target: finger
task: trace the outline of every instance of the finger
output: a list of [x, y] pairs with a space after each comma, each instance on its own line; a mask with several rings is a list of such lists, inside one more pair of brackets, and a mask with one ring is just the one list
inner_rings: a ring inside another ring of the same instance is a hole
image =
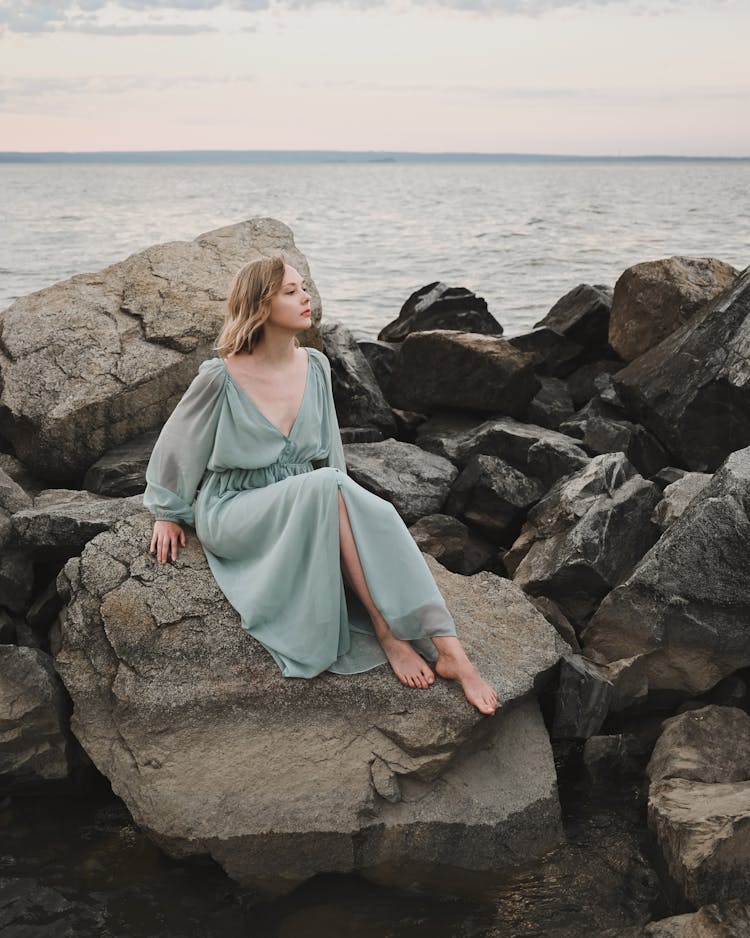
[[159, 542], [158, 549], [158, 555], [160, 563], [164, 564], [167, 560], [168, 552], [168, 540], [164, 537], [162, 537]]
[[176, 535], [172, 535], [170, 539], [170, 544], [171, 556], [173, 561], [177, 559], [178, 553], [178, 538]]
[[180, 542], [183, 547], [186, 545], [186, 538], [184, 530], [180, 530]]
[[156, 531], [154, 531], [152, 535], [151, 541], [150, 543], [149, 550], [152, 554], [153, 553], [155, 549], [156, 539]]

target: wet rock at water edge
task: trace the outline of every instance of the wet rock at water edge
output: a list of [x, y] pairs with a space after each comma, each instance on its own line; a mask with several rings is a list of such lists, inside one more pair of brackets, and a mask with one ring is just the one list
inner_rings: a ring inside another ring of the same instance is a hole
[[615, 286], [610, 318], [609, 343], [625, 361], [632, 361], [683, 325], [709, 302], [733, 283], [738, 273], [736, 269], [714, 258], [673, 256], [669, 258], [635, 264], [622, 273]]
[[519, 538], [525, 551], [513, 574], [514, 582], [529, 593], [549, 596], [578, 627], [589, 617], [603, 597], [616, 585], [624, 580], [657, 538], [658, 530], [649, 519], [661, 495], [659, 489], [639, 475], [622, 453], [595, 456], [584, 468], [560, 480], [530, 512]]
[[390, 438], [379, 443], [345, 444], [344, 450], [348, 474], [363, 487], [392, 503], [406, 524], [411, 524], [425, 515], [433, 514], [441, 510], [458, 471], [447, 459], [421, 450], [415, 445]]
[[164, 423], [205, 358], [209, 357], [223, 320], [229, 285], [236, 271], [248, 261], [282, 252], [306, 279], [311, 296], [313, 325], [299, 339], [319, 346], [320, 298], [310, 277], [307, 262], [295, 246], [291, 229], [272, 218], [256, 218], [206, 233], [191, 241], [156, 245], [93, 274], [82, 274], [22, 298], [0, 313], [0, 384], [4, 388], [0, 410], [0, 435], [11, 442], [16, 455], [38, 475], [57, 485], [79, 484], [86, 470], [106, 451]]
[[[643, 556], [631, 574], [607, 595], [581, 635], [584, 653], [602, 663], [628, 660], [627, 675], [633, 687], [675, 698], [704, 693], [726, 675], [750, 664], [749, 618], [750, 600], [750, 561], [747, 546], [750, 534], [750, 447], [732, 454], [709, 482]], [[626, 707], [630, 693], [622, 695], [621, 705]]]
[[432, 330], [409, 334], [402, 344], [391, 379], [389, 398], [395, 407], [429, 413], [444, 407], [509, 414], [521, 418], [541, 385], [533, 370], [533, 358], [518, 351], [503, 337], [447, 330]]
[[667, 719], [646, 770], [650, 780], [648, 814], [649, 827], [654, 831], [668, 876], [682, 899], [696, 906], [721, 900], [744, 899], [750, 896], [750, 715], [736, 708], [709, 706]]
[[729, 454], [750, 444], [750, 268], [746, 268], [731, 285], [686, 323], [612, 377], [613, 385], [632, 418], [651, 431], [674, 457], [673, 463], [699, 472], [713, 472]]
[[496, 556], [496, 550], [490, 543], [475, 534], [464, 524], [456, 518], [449, 515], [437, 513], [424, 516], [410, 526], [409, 531], [419, 548], [432, 556], [445, 567], [453, 572], [465, 575], [470, 575], [488, 567]]
[[438, 329], [445, 329], [489, 335], [502, 335], [504, 327], [489, 313], [486, 301], [464, 287], [450, 287], [439, 281], [428, 284], [411, 294], [402, 307], [397, 318], [380, 330], [377, 339], [399, 343], [414, 332]]
[[498, 457], [482, 455], [473, 456], [454, 482], [445, 503], [445, 512], [454, 515], [475, 528], [494, 543], [509, 546], [516, 537], [529, 507], [540, 500], [547, 488], [540, 480], [527, 476]]
[[605, 670], [578, 654], [567, 654], [561, 659], [559, 679], [555, 700], [555, 710], [551, 736], [556, 739], [585, 738], [595, 735], [600, 730], [609, 710], [612, 691], [612, 684]]
[[72, 729], [100, 771], [106, 775], [140, 827], [173, 857], [210, 854], [234, 880], [269, 895], [285, 893], [316, 873], [357, 871], [382, 881], [433, 888], [443, 866], [498, 872], [541, 855], [561, 839], [560, 813], [552, 748], [534, 695], [550, 680], [566, 645], [513, 584], [486, 571], [467, 577], [450, 573], [428, 555], [424, 557], [457, 623], [469, 656], [481, 661], [485, 677], [499, 689], [501, 708], [493, 718], [481, 717], [452, 682], [440, 681], [425, 694], [401, 686], [387, 666], [344, 678], [327, 673], [309, 681], [286, 681], [268, 654], [245, 632], [213, 580], [199, 544], [191, 536], [177, 563], [159, 566], [146, 552], [152, 521], [146, 514], [126, 519], [88, 544], [81, 557], [69, 560], [58, 582], [67, 604], [62, 614], [62, 644], [54, 662], [74, 701]]
[[321, 327], [323, 351], [330, 361], [332, 372], [331, 376], [333, 393], [339, 425], [343, 427], [373, 427], [390, 436], [395, 432], [395, 419], [367, 360], [349, 329], [341, 323], [328, 320]]

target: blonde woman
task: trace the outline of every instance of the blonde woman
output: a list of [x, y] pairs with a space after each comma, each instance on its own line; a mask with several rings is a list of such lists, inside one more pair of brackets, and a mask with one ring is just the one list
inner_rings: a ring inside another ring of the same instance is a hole
[[144, 504], [156, 518], [150, 548], [160, 563], [177, 559], [179, 547], [185, 545], [184, 525], [194, 526], [218, 585], [241, 617], [242, 627], [268, 650], [285, 676], [310, 678], [326, 670], [341, 674], [358, 673], [388, 662], [401, 683], [412, 688], [427, 689], [436, 675], [460, 681], [468, 701], [484, 714], [495, 713], [498, 694], [478, 675], [456, 636], [455, 623], [413, 538], [392, 504], [365, 489], [348, 476], [332, 394], [330, 362], [322, 352], [301, 346], [295, 335], [310, 325], [310, 298], [301, 275], [279, 255], [248, 263], [237, 273], [230, 292], [224, 325], [215, 347], [220, 356], [206, 360], [162, 429], [147, 468]]

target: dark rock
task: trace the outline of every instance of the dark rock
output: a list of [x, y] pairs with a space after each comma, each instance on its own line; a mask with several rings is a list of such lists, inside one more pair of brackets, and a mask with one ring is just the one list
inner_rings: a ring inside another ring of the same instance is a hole
[[581, 655], [570, 653], [563, 656], [560, 663], [560, 672], [555, 704], [555, 712], [551, 735], [555, 739], [576, 738], [586, 738], [597, 733], [601, 727], [608, 713], [612, 690], [612, 685], [605, 671]]
[[750, 444], [750, 266], [739, 275], [734, 283], [688, 322], [612, 377], [615, 388], [634, 419], [653, 432], [680, 464], [699, 472], [713, 472], [730, 453]]
[[141, 435], [108, 451], [88, 469], [83, 480], [84, 489], [101, 495], [113, 497], [118, 496], [125, 497], [142, 493], [146, 486], [145, 474], [148, 462], [159, 432], [155, 430]]
[[331, 362], [333, 395], [339, 424], [342, 429], [346, 427], [374, 427], [391, 436], [395, 431], [395, 421], [390, 408], [367, 360], [358, 345], [352, 333], [341, 323], [328, 320], [321, 327], [324, 352]]
[[450, 571], [464, 575], [471, 575], [488, 566], [495, 556], [495, 550], [492, 545], [472, 532], [469, 528], [456, 518], [446, 514], [433, 514], [422, 517], [409, 528], [410, 533], [421, 550], [429, 554]]
[[572, 400], [565, 382], [558, 378], [540, 376], [541, 387], [529, 405], [527, 412], [527, 419], [533, 424], [551, 429], [557, 429], [562, 422], [572, 416], [575, 410]]
[[750, 535], [750, 447], [731, 455], [706, 486], [643, 557], [630, 575], [606, 597], [582, 635], [584, 653], [602, 662], [629, 661], [628, 676], [632, 683], [652, 692], [676, 692], [693, 695], [705, 692], [724, 676], [750, 664], [750, 555], [747, 548]]
[[537, 502], [545, 494], [546, 486], [537, 479], [527, 476], [497, 456], [474, 455], [453, 483], [445, 505], [444, 512], [455, 515], [476, 528], [495, 543], [508, 545], [516, 538], [529, 507]]
[[574, 652], [579, 653], [580, 648], [577, 636], [573, 627], [570, 622], [555, 603], [547, 597], [543, 596], [529, 596], [530, 601], [544, 616], [554, 627], [563, 640], [572, 648]]
[[383, 328], [378, 335], [379, 340], [401, 342], [410, 334], [419, 331], [446, 329], [489, 335], [502, 335], [504, 327], [489, 313], [486, 301], [469, 290], [461, 287], [451, 288], [440, 282], [433, 282], [414, 292], [403, 305], [397, 318]]
[[531, 355], [538, 375], [565, 377], [577, 368], [586, 358], [585, 349], [580, 345], [567, 339], [563, 335], [548, 328], [539, 328], [532, 331], [511, 337], [507, 341], [521, 352]]
[[585, 467], [556, 483], [543, 499], [531, 509], [522, 537], [531, 545], [514, 572], [513, 580], [528, 593], [550, 596], [577, 626], [586, 620], [606, 594], [629, 575], [635, 565], [656, 540], [658, 530], [649, 519], [661, 495], [659, 488], [642, 478], [621, 453], [595, 456]]
[[565, 336], [570, 340], [579, 344], [588, 350], [600, 353], [608, 348], [609, 317], [612, 304], [612, 290], [608, 286], [598, 285], [580, 284], [558, 300], [543, 319], [534, 325], [537, 327], [547, 327]]
[[522, 416], [541, 385], [533, 372], [533, 358], [520, 352], [502, 337], [446, 330], [411, 333], [404, 341], [392, 375], [389, 395], [394, 406], [404, 409], [431, 412], [442, 407], [450, 407]]
[[368, 339], [360, 339], [356, 342], [365, 357], [382, 392], [387, 396], [387, 389], [400, 345], [400, 343]]
[[456, 463], [460, 466], [466, 465], [473, 456], [480, 455], [495, 456], [504, 460], [526, 475], [538, 478], [548, 487], [562, 477], [580, 469], [589, 462], [589, 457], [579, 445], [579, 441], [556, 431], [520, 422], [509, 417], [500, 417], [485, 422], [454, 439], [450, 448]]
[[652, 519], [662, 532], [680, 517], [690, 503], [706, 486], [713, 477], [709, 474], [688, 472], [681, 476], [678, 480], [667, 485], [663, 491], [663, 497], [654, 510]]
[[622, 361], [610, 359], [598, 359], [582, 365], [566, 378], [567, 386], [575, 408], [579, 408], [598, 394], [597, 381], [604, 375], [611, 375], [620, 371], [624, 366]]
[[667, 466], [652, 475], [650, 479], [663, 490], [669, 485], [683, 477], [687, 474], [687, 470], [682, 469], [672, 466]]
[[26, 620], [30, 627], [39, 634], [43, 634], [50, 626], [60, 611], [62, 604], [56, 588], [56, 579], [52, 579], [47, 585], [40, 595], [36, 598], [27, 611]]
[[640, 775], [643, 769], [640, 742], [628, 734], [619, 733], [611, 735], [594, 735], [585, 740], [583, 752], [583, 763], [589, 785], [606, 788], [611, 785], [613, 778], [628, 775]]
[[601, 416], [592, 416], [577, 425], [583, 429], [582, 445], [589, 454], [596, 455], [614, 452], [622, 452], [643, 476], [649, 477], [661, 468], [668, 464], [670, 457], [656, 438], [642, 427], [627, 420]]
[[434, 514], [442, 509], [452, 483], [458, 473], [456, 467], [445, 458], [423, 451], [417, 446], [391, 438], [379, 443], [345, 444], [345, 458], [349, 475], [362, 486], [392, 503], [407, 525], [426, 515]]
[[384, 441], [383, 433], [378, 429], [374, 427], [344, 427], [340, 429], [342, 443], [346, 444], [355, 443], [373, 443]]
[[731, 266], [712, 258], [674, 257], [636, 264], [624, 271], [615, 285], [609, 329], [609, 342], [625, 361], [632, 361], [657, 344], [685, 323], [711, 300], [733, 284], [738, 272]]

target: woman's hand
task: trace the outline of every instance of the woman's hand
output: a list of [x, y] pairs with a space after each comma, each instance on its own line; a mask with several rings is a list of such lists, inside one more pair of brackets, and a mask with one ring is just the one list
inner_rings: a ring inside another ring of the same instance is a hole
[[157, 520], [154, 524], [154, 529], [149, 551], [156, 554], [156, 559], [161, 563], [167, 562], [171, 551], [171, 559], [176, 561], [178, 554], [178, 544], [184, 547], [186, 543], [185, 534], [182, 528], [178, 523], [164, 520]]

